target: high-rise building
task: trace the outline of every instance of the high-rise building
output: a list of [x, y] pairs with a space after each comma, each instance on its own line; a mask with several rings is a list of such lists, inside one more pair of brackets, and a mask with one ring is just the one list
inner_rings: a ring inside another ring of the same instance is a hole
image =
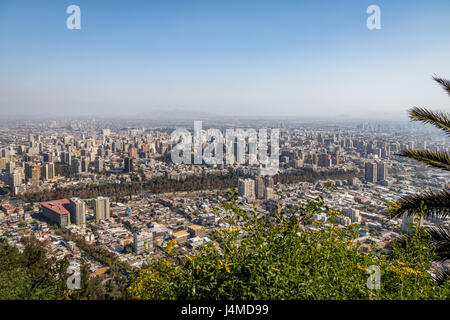
[[387, 168], [387, 164], [384, 162], [378, 162], [377, 165], [377, 181], [382, 181], [387, 180], [387, 174], [388, 176]]
[[141, 232], [133, 234], [133, 248], [135, 253], [138, 254], [148, 253], [153, 247], [153, 234], [149, 231], [141, 231]]
[[88, 172], [89, 166], [89, 160], [87, 158], [83, 158], [81, 161], [81, 172]]
[[20, 173], [16, 170], [14, 170], [13, 173], [9, 174], [8, 173], [9, 179], [9, 185], [11, 190], [16, 190], [14, 189], [22, 184], [22, 179]]
[[255, 199], [255, 181], [252, 179], [239, 179], [238, 182], [238, 191], [241, 196], [244, 197], [248, 199]]
[[73, 159], [71, 167], [71, 172], [76, 174], [80, 174], [82, 171], [81, 161], [78, 159]]
[[95, 172], [99, 173], [103, 171], [103, 160], [101, 158], [97, 157], [95, 161]]
[[78, 198], [75, 197], [70, 199], [70, 203], [68, 207], [70, 214], [70, 220], [72, 224], [75, 224], [80, 226], [86, 224], [86, 207], [85, 202]]
[[15, 166], [15, 162], [7, 162], [6, 165], [6, 173], [11, 174], [14, 172]]
[[42, 166], [41, 171], [41, 176], [43, 180], [50, 180], [54, 179], [55, 175], [55, 167], [54, 163], [53, 163], [49, 162], [51, 163], [46, 163]]
[[265, 185], [263, 177], [258, 177], [255, 179], [256, 183], [256, 197], [259, 199], [264, 199], [265, 187]]
[[352, 223], [360, 223], [361, 221], [360, 211], [357, 209], [347, 208], [342, 211], [346, 214], [346, 216], [350, 218]]
[[39, 184], [39, 180], [41, 176], [41, 169], [39, 165], [30, 163], [26, 163], [25, 166], [25, 178], [27, 182], [31, 182], [32, 185], [36, 186]]
[[44, 163], [45, 162], [53, 162], [53, 155], [50, 153], [45, 153], [43, 156]]
[[110, 202], [108, 197], [97, 197], [95, 201], [95, 217], [96, 221], [99, 221], [110, 218]]
[[366, 162], [365, 165], [365, 180], [372, 183], [376, 183], [377, 181], [377, 164], [373, 162]]
[[318, 159], [318, 165], [322, 167], [330, 167], [332, 166], [332, 162], [331, 155], [327, 154], [319, 154]]
[[124, 171], [127, 173], [132, 172], [134, 168], [133, 163], [133, 159], [130, 157], [126, 157], [124, 160]]

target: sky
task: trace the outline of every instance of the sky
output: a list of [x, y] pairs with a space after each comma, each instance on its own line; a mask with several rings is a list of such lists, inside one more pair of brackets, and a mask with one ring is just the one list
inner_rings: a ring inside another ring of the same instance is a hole
[[[230, 116], [313, 117], [406, 117], [406, 110], [414, 105], [443, 110], [449, 110], [450, 97], [431, 79], [433, 75], [450, 78], [450, 0], [388, 0], [310, 0], [226, 0], [105, 1], [101, 0], [0, 0], [0, 115], [113, 116], [133, 116], [158, 110], [169, 113], [178, 110]], [[81, 30], [71, 30], [66, 27], [67, 7], [74, 4], [81, 9]], [[368, 5], [379, 5], [381, 12], [381, 29], [369, 30], [366, 25]]]

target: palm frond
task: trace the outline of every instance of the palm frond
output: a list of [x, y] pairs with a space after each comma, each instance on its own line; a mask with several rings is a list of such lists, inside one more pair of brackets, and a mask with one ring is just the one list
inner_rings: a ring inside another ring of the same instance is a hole
[[436, 152], [425, 150], [417, 150], [407, 149], [401, 151], [399, 155], [405, 157], [411, 158], [425, 163], [431, 166], [449, 171], [450, 171], [450, 157], [448, 153], [442, 152]]
[[409, 110], [410, 119], [414, 121], [419, 121], [428, 124], [430, 124], [438, 128], [444, 130], [450, 137], [450, 119], [449, 115], [443, 112], [433, 112], [433, 111], [418, 107], [414, 107]]
[[450, 82], [449, 80], [437, 77], [433, 77], [433, 80], [440, 84], [446, 92], [450, 95]]
[[448, 269], [437, 269], [432, 272], [432, 276], [435, 281], [440, 285], [444, 285], [443, 284], [450, 279], [450, 270]]
[[436, 254], [443, 260], [450, 259], [450, 225], [439, 225], [433, 226], [426, 228], [426, 230], [436, 247]]
[[442, 218], [446, 218], [450, 213], [450, 191], [444, 190], [436, 193], [428, 193], [406, 196], [400, 199], [397, 203], [398, 206], [392, 209], [389, 215], [393, 218], [401, 217], [405, 212], [408, 215], [418, 215], [421, 211], [421, 207], [422, 201], [424, 206], [424, 216], [436, 215]]

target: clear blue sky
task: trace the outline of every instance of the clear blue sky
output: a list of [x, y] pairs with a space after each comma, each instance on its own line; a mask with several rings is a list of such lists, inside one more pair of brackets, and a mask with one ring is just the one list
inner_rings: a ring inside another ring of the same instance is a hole
[[[403, 114], [408, 107], [418, 105], [441, 110], [450, 107], [450, 98], [430, 79], [433, 74], [450, 78], [450, 0], [415, 1], [411, 0], [367, 1], [363, 0], [321, 1], [209, 0], [205, 1], [185, 0], [144, 1], [58, 0], [46, 1], [0, 0], [0, 112], [5, 115], [49, 113], [59, 115], [135, 114], [163, 108], [193, 110], [219, 114], [287, 116]], [[66, 7], [76, 3], [81, 9], [81, 30], [67, 30], [66, 25]], [[371, 3], [381, 7], [381, 30], [367, 30], [366, 25], [366, 9]]]

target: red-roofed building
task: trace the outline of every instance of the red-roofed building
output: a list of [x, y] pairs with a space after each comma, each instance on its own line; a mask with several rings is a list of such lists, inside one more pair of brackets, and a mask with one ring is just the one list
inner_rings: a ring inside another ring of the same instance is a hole
[[68, 210], [69, 203], [71, 202], [67, 199], [61, 199], [45, 202], [41, 202], [42, 214], [48, 219], [52, 222], [57, 224], [61, 227], [64, 227], [70, 224], [70, 214]]

